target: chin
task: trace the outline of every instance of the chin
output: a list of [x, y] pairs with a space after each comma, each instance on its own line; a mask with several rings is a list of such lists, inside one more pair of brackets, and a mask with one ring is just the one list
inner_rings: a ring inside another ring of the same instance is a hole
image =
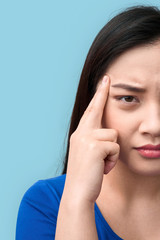
[[132, 169], [132, 173], [133, 172], [137, 175], [147, 177], [145, 176], [152, 177], [157, 177], [155, 176], [160, 177], [160, 169], [158, 172], [157, 170], [147, 171], [143, 169], [144, 170], [136, 169]]
[[160, 176], [160, 161], [159, 159], [158, 164], [153, 165], [155, 164], [151, 161], [153, 160], [149, 160], [149, 162], [144, 164], [140, 163], [135, 166], [133, 165], [129, 165], [127, 166], [130, 171], [135, 174], [141, 176], [155, 177], [158, 176], [156, 177]]

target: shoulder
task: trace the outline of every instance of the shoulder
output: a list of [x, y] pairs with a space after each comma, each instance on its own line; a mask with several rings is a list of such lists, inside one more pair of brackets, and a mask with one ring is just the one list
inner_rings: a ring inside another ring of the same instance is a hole
[[45, 236], [46, 232], [50, 235], [52, 240], [55, 233], [56, 224], [59, 207], [60, 202], [62, 195], [64, 187], [66, 175], [62, 175], [54, 178], [40, 180], [35, 183], [27, 190], [22, 199], [21, 202], [18, 213], [16, 231], [16, 240], [21, 239], [41, 239], [41, 236]]
[[40, 180], [35, 183], [27, 190], [22, 199], [21, 206], [23, 203], [34, 204], [32, 205], [36, 204], [37, 208], [39, 205], [39, 207], [44, 208], [48, 206], [57, 207], [59, 206], [59, 202], [60, 202], [64, 187], [66, 175], [60, 175], [62, 176], [55, 177], [53, 178]]
[[62, 175], [57, 177], [46, 179], [40, 180], [35, 183], [28, 189], [24, 195], [24, 197], [30, 197], [34, 196], [36, 197], [37, 195], [43, 197], [49, 197], [49, 198], [53, 196], [53, 195], [57, 195], [57, 196], [61, 197], [61, 194], [62, 195], [65, 182], [66, 175]]

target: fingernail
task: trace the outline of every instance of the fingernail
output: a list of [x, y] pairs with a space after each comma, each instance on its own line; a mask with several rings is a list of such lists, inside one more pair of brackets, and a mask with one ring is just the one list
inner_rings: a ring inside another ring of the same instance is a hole
[[107, 75], [104, 75], [102, 82], [102, 85], [106, 85], [108, 81], [108, 79], [109, 79]]

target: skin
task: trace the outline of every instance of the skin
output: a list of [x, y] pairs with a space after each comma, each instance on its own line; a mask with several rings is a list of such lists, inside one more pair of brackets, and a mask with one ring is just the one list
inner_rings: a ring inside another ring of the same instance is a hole
[[[115, 63], [108, 69], [107, 74], [110, 76], [111, 84], [109, 96], [106, 108], [104, 112], [104, 116], [103, 123], [104, 127], [116, 129], [119, 137], [118, 142], [121, 147], [120, 159], [131, 171], [141, 175], [152, 176], [156, 176], [160, 175], [160, 160], [156, 159], [149, 161], [139, 155], [137, 151], [133, 148], [148, 144], [154, 144], [152, 145], [160, 144], [160, 66], [160, 56], [159, 52], [160, 48], [160, 43], [154, 46], [150, 45], [145, 47], [139, 47], [131, 50], [125, 53], [115, 61]], [[114, 86], [120, 83], [125, 84], [144, 89], [144, 92], [132, 91], [126, 90], [119, 86]], [[122, 97], [127, 95], [131, 96], [130, 98]], [[119, 95], [122, 99], [117, 99]]]
[[[155, 145], [160, 143], [160, 53], [160, 42], [155, 43], [157, 44], [134, 48], [123, 54], [107, 69], [106, 74], [97, 86], [97, 90], [87, 109], [82, 117], [78, 127], [71, 137], [67, 172], [65, 185], [59, 210], [56, 233], [56, 239], [85, 239], [98, 239], [95, 223], [94, 214], [94, 203], [96, 202], [105, 218], [113, 230], [121, 237], [128, 240], [139, 240], [160, 239], [160, 233], [159, 229], [160, 215], [160, 159], [144, 159], [134, 148], [150, 143]], [[114, 86], [119, 83], [128, 84], [140, 88], [144, 88], [144, 92], [134, 92]], [[134, 96], [129, 98], [123, 98], [126, 96]], [[130, 99], [129, 103], [125, 102]]]
[[[94, 208], [94, 204], [100, 193], [104, 173], [108, 173], [115, 165], [118, 159], [119, 151], [119, 145], [116, 143], [117, 139], [117, 131], [113, 129], [102, 129], [102, 118], [105, 104], [107, 100], [109, 85], [109, 79], [106, 83], [106, 75], [103, 79], [103, 84], [99, 85], [98, 89], [81, 119], [77, 129], [72, 135], [70, 141], [70, 146], [68, 164], [66, 179], [58, 215], [55, 240], [65, 239], [70, 240], [98, 240], [97, 232], [95, 223]], [[103, 160], [109, 155], [111, 156], [105, 161]]]
[[[158, 224], [160, 220], [160, 158], [154, 159], [147, 159], [142, 156], [133, 148], [148, 144], [156, 145], [160, 143], [160, 53], [160, 41], [152, 45], [137, 47], [128, 51], [118, 58], [108, 69], [107, 73], [111, 80], [109, 95], [104, 111], [103, 118], [103, 127], [116, 129], [118, 133], [118, 142], [120, 146], [120, 150], [119, 159], [116, 165], [109, 174], [104, 176], [103, 180], [101, 193], [96, 201], [101, 211], [112, 228], [118, 235], [125, 239], [160, 239], [160, 233]], [[126, 84], [144, 89], [144, 92], [132, 91], [117, 87], [113, 87], [119, 83]], [[129, 98], [125, 98], [125, 96], [133, 96]], [[115, 218], [118, 214], [118, 219]], [[119, 221], [122, 224], [119, 226]], [[126, 230], [126, 225], [128, 226]]]

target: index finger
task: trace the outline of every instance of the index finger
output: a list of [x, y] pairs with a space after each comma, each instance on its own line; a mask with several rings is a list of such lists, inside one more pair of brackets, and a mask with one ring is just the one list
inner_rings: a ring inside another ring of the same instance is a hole
[[98, 85], [97, 91], [96, 92], [89, 104], [82, 117], [79, 124], [81, 125], [85, 125], [84, 124], [88, 127], [92, 128], [96, 128], [101, 126], [101, 123], [104, 109], [108, 96], [109, 88], [110, 84], [109, 77], [108, 75], [104, 75], [103, 78]]

